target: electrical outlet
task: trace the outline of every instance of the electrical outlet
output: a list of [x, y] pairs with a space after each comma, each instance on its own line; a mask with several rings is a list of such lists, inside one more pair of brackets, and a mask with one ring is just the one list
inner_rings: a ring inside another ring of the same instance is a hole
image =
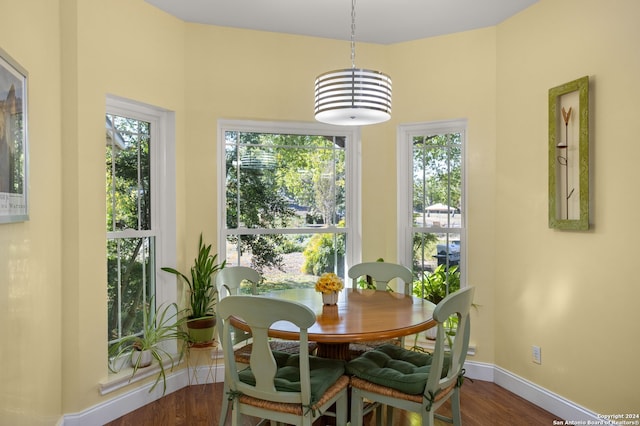
[[534, 346], [536, 345], [532, 346], [532, 360], [534, 363], [541, 364], [541, 348], [538, 346]]

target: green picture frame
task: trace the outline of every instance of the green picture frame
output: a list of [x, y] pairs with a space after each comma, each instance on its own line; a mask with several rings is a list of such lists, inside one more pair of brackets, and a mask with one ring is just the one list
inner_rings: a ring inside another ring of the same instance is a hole
[[549, 89], [549, 139], [548, 143], [549, 181], [549, 227], [555, 229], [580, 231], [589, 229], [589, 143], [589, 77], [585, 77]]

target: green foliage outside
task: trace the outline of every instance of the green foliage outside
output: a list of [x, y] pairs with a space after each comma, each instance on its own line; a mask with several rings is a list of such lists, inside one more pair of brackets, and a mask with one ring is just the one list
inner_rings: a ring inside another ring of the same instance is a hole
[[[250, 254], [252, 267], [261, 272], [269, 268], [283, 270], [284, 254], [299, 250], [300, 246], [305, 246], [306, 241], [296, 241], [286, 234], [268, 232], [273, 229], [303, 228], [311, 224], [329, 225], [337, 222], [340, 214], [344, 214], [345, 197], [344, 148], [334, 138], [319, 136], [232, 132], [226, 132], [226, 225], [229, 230], [239, 230], [230, 234], [227, 240], [241, 255]], [[258, 233], [243, 233], [242, 229], [258, 230]]]
[[413, 145], [413, 205], [414, 211], [423, 212], [429, 205], [440, 203], [457, 208], [461, 208], [462, 174], [462, 161], [460, 137], [459, 133], [449, 133], [426, 136], [418, 136], [414, 138]]
[[303, 252], [305, 260], [303, 266], [303, 272], [309, 274], [318, 276], [326, 272], [336, 272], [338, 276], [344, 277], [345, 238], [344, 234], [314, 234], [309, 243]]

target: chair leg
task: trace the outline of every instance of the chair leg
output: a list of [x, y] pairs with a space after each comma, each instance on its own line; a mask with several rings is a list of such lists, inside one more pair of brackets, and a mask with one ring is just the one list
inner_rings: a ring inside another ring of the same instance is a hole
[[386, 405], [386, 409], [387, 423], [386, 421], [387, 426], [393, 426], [393, 417], [394, 407], [390, 405]]
[[451, 399], [452, 418], [454, 426], [461, 426], [462, 422], [461, 418], [460, 397], [460, 388], [456, 387], [453, 392]]
[[350, 414], [351, 426], [363, 426], [363, 411], [364, 401], [362, 396], [357, 388], [351, 388], [351, 407]]
[[336, 401], [336, 408], [335, 417], [337, 425], [347, 424], [348, 414], [348, 400], [347, 395], [343, 395], [345, 396], [340, 398]]
[[433, 410], [427, 411], [426, 410], [422, 412], [422, 426], [434, 426], [435, 424], [435, 410], [431, 409]]
[[237, 400], [238, 399], [234, 399], [231, 403], [232, 406], [231, 409], [232, 426], [239, 426], [242, 424], [241, 417], [242, 416], [238, 407]]
[[229, 401], [227, 397], [228, 388], [226, 382], [224, 384], [222, 398], [222, 402], [220, 415], [219, 422], [219, 426], [224, 426], [227, 418], [229, 405]]

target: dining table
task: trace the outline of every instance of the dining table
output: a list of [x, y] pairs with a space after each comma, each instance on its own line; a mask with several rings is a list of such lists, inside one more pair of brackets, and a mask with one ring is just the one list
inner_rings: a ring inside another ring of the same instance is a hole
[[[437, 325], [432, 315], [435, 305], [427, 300], [410, 295], [389, 291], [345, 288], [339, 294], [336, 305], [323, 305], [321, 294], [313, 288], [294, 288], [282, 290], [275, 290], [260, 295], [298, 302], [310, 308], [316, 315], [316, 321], [308, 330], [308, 339], [318, 344], [316, 355], [323, 357], [349, 360], [349, 344], [391, 339], [415, 334], [426, 330]], [[271, 326], [268, 333], [273, 338], [289, 340], [299, 340], [299, 329], [293, 324], [286, 321], [278, 321]], [[249, 327], [241, 318], [233, 317], [230, 320], [233, 326], [249, 332]]]

